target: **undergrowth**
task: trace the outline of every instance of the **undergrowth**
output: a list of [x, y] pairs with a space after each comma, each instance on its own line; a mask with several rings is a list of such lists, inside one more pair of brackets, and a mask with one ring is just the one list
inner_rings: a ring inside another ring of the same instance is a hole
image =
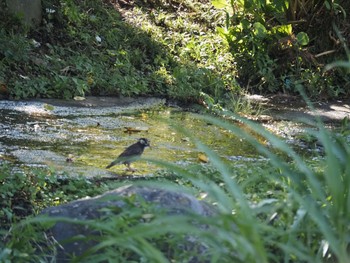
[[[348, 251], [350, 234], [348, 229], [349, 213], [349, 161], [350, 150], [346, 138], [326, 129], [320, 121], [316, 120], [314, 124], [316, 129], [309, 130], [310, 136], [315, 136], [319, 141], [323, 151], [314, 154], [312, 160], [298, 154], [291, 146], [256, 123], [226, 112], [225, 119], [209, 116], [197, 115], [198, 118], [232, 132], [256, 149], [265, 157], [259, 161], [242, 163], [237, 161], [229, 162], [220, 158], [219, 154], [202, 143], [193, 135], [175, 123], [174, 127], [192, 141], [209, 158], [210, 163], [192, 167], [185, 167], [159, 160], [149, 160], [168, 169], [171, 177], [144, 181], [134, 184], [190, 193], [215, 206], [217, 213], [207, 217], [190, 214], [171, 216], [161, 213], [152, 204], [138, 201], [128, 201], [131, 206], [124, 210], [119, 211], [117, 216], [93, 221], [79, 221], [67, 219], [29, 218], [13, 225], [10, 231], [2, 230], [6, 237], [6, 248], [1, 255], [5, 259], [28, 259], [33, 252], [38, 259], [38, 247], [42, 248], [45, 241], [41, 227], [46, 228], [61, 220], [75, 224], [82, 224], [96, 230], [101, 234], [96, 237], [100, 242], [89, 252], [76, 260], [89, 259], [93, 262], [113, 259], [160, 262], [187, 261], [197, 258], [201, 262], [244, 262], [328, 262], [347, 263], [350, 258]], [[189, 237], [198, 241], [203, 250], [184, 250], [183, 242]], [[245, 125], [269, 143], [263, 143], [252, 133], [248, 133], [229, 119], [229, 115]], [[44, 187], [40, 184], [29, 188], [29, 200], [37, 200], [37, 190]], [[91, 195], [97, 191], [83, 182], [79, 187], [82, 194], [89, 189]], [[44, 196], [52, 197], [57, 194], [49, 186]], [[50, 250], [42, 250], [43, 256], [50, 257]], [[18, 239], [19, 231], [27, 234], [22, 239]], [[65, 191], [71, 187], [59, 186]], [[18, 195], [18, 189], [9, 191]], [[78, 197], [77, 192], [73, 192], [74, 197]], [[53, 179], [53, 187], [57, 183]], [[26, 244], [23, 239], [29, 240]]]
[[[270, 2], [256, 1], [257, 7], [249, 0], [242, 1], [236, 4], [225, 0], [185, 1], [168, 0], [146, 1], [110, 1], [42, 0], [43, 19], [40, 25], [33, 29], [23, 28], [17, 18], [6, 13], [5, 0], [1, 0], [0, 39], [0, 93], [2, 97], [20, 99], [38, 97], [71, 99], [77, 96], [97, 95], [132, 96], [162, 96], [188, 102], [201, 102], [199, 94], [204, 93], [213, 98], [216, 103], [237, 105], [234, 98], [247, 92], [275, 93], [279, 92], [294, 93], [302, 86], [312, 98], [323, 99], [346, 96], [349, 79], [345, 71], [338, 69], [324, 71], [324, 64], [344, 57], [343, 49], [333, 28], [333, 24], [339, 27], [345, 38], [348, 34], [347, 1], [317, 1], [307, 5], [310, 15], [302, 8], [301, 3], [285, 4], [277, 0]], [[320, 28], [319, 23], [331, 33], [317, 32], [311, 28]], [[290, 13], [297, 17], [298, 21], [291, 20]], [[313, 24], [309, 28], [303, 24]]]
[[[327, 130], [318, 119], [314, 124], [317, 129], [309, 132], [311, 136], [317, 138], [323, 152], [312, 161], [307, 161], [282, 140], [255, 123], [233, 114], [235, 120], [245, 124], [268, 143], [263, 144], [240, 126], [227, 120], [229, 113], [225, 112], [226, 120], [205, 116], [197, 117], [234, 133], [269, 160], [249, 166], [228, 165], [219, 158], [218, 154], [202, 143], [193, 135], [178, 127], [209, 158], [211, 167], [189, 169], [157, 160], [152, 162], [162, 165], [176, 175], [171, 180], [151, 181], [140, 184], [163, 187], [177, 191], [192, 192], [217, 208], [217, 213], [209, 218], [190, 215], [176, 217], [157, 214], [152, 205], [146, 204], [141, 211], [132, 206], [121, 214], [124, 221], [117, 217], [105, 221], [79, 222], [71, 219], [71, 223], [85, 224], [103, 234], [103, 239], [94, 249], [106, 254], [90, 254], [95, 261], [119, 258], [146, 262], [187, 261], [199, 255], [194, 250], [189, 254], [177, 245], [189, 233], [206, 247], [205, 253], [201, 255], [209, 262], [330, 262], [349, 263], [349, 221], [350, 149], [347, 139]], [[235, 81], [218, 59], [218, 72], [212, 66], [214, 56], [203, 59], [207, 45], [202, 46], [203, 52], [196, 53], [196, 47], [205, 42], [206, 36], [199, 29], [205, 24], [203, 16], [216, 20], [217, 12], [207, 13], [197, 3], [187, 2], [182, 3], [159, 1], [154, 4], [127, 5], [114, 7], [106, 0], [103, 8], [95, 2], [85, 1], [90, 6], [77, 6], [74, 1], [47, 1], [44, 6], [56, 11], [45, 15], [46, 22], [38, 31], [19, 34], [14, 30], [0, 29], [1, 65], [0, 70], [1, 86], [10, 96], [19, 98], [36, 96], [51, 97], [60, 96], [70, 98], [77, 95], [100, 94], [144, 95], [151, 91], [173, 97], [192, 99], [200, 91], [211, 96], [219, 96], [229, 88], [235, 87]], [[48, 250], [41, 256], [38, 250], [46, 240], [41, 229], [51, 226], [54, 220], [37, 217], [31, 218], [26, 216], [37, 214], [42, 208], [63, 203], [88, 195], [93, 195], [107, 190], [107, 186], [93, 187], [84, 179], [63, 183], [50, 171], [39, 171], [13, 172], [3, 165], [0, 171], [1, 206], [0, 213], [1, 226], [0, 261], [9, 262], [36, 262], [50, 255]], [[168, 13], [159, 11], [203, 11], [189, 21], [199, 23], [190, 36], [181, 33], [188, 27], [188, 21], [180, 16], [168, 17]], [[177, 41], [173, 46], [162, 30], [152, 31], [153, 23], [163, 25]], [[113, 27], [105, 31], [99, 27], [104, 18], [108, 21], [109, 17], [113, 18]], [[132, 21], [143, 30], [124, 23], [130, 18], [130, 9], [140, 15]], [[144, 19], [152, 16], [146, 9], [155, 11], [148, 30]], [[67, 31], [49, 32], [58, 25], [64, 25]], [[133, 38], [119, 33], [131, 30]], [[144, 214], [156, 215], [144, 221]], [[76, 51], [76, 47], [87, 52], [83, 55]], [[209, 226], [205, 232], [199, 225]], [[31, 38], [40, 43], [40, 48], [34, 43]], [[12, 72], [20, 73], [16, 79]], [[117, 235], [122, 228], [123, 236]], [[348, 62], [339, 65], [348, 67]], [[215, 111], [215, 101], [211, 101]], [[162, 41], [167, 42], [166, 49]], [[92, 11], [101, 12], [96, 15]]]
[[234, 70], [232, 58], [221, 38], [215, 32], [216, 16], [221, 15], [207, 2], [203, 3], [187, 1], [180, 3], [173, 1], [146, 2], [142, 1], [135, 1], [131, 4], [108, 1], [87, 1], [45, 0], [43, 4], [43, 18], [40, 26], [31, 30], [22, 29], [15, 20], [10, 23], [4, 15], [0, 22], [4, 26], [0, 31], [0, 85], [2, 85], [2, 93], [12, 98], [49, 97], [70, 99], [76, 96], [97, 95], [133, 96], [142, 95], [164, 96], [185, 101], [196, 101], [200, 91], [205, 92], [216, 98], [234, 88]]

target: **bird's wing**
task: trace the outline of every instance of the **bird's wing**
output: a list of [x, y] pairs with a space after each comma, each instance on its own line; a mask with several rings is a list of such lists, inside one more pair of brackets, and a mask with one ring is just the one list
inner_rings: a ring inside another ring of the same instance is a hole
[[128, 147], [118, 156], [116, 160], [115, 160], [106, 167], [107, 169], [117, 164], [125, 162], [130, 162], [135, 160], [143, 153], [144, 149], [145, 148], [140, 145], [137, 143], [134, 144]]
[[127, 148], [119, 155], [117, 159], [122, 158], [120, 159], [125, 159], [125, 158], [137, 156], [142, 154], [144, 149], [145, 148], [141, 146], [136, 143]]

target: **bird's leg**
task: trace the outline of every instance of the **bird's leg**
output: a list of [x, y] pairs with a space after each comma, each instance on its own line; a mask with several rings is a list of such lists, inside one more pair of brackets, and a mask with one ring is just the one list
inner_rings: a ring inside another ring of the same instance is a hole
[[127, 165], [127, 170], [132, 172], [133, 173], [137, 171], [136, 169], [132, 168], [131, 167], [130, 163], [125, 163], [126, 167]]

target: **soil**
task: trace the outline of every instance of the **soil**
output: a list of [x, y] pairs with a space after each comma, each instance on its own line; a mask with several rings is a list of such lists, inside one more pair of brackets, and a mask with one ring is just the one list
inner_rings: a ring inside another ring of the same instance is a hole
[[313, 102], [313, 109], [309, 107], [300, 97], [281, 94], [283, 95], [276, 95], [267, 97], [255, 95], [249, 96], [248, 97], [255, 102], [260, 103], [266, 111], [265, 114], [269, 116], [276, 121], [282, 120], [293, 121], [302, 121], [315, 120], [315, 116], [319, 116], [323, 122], [338, 122], [346, 118], [350, 118], [350, 100], [340, 100], [324, 102]]

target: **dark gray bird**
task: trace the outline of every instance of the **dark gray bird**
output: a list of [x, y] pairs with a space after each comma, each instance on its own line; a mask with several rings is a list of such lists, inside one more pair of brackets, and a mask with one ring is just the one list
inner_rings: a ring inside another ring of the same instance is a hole
[[144, 138], [140, 138], [137, 142], [131, 145], [124, 150], [117, 158], [117, 159], [110, 163], [106, 168], [106, 169], [110, 168], [115, 165], [118, 164], [122, 163], [127, 166], [128, 170], [134, 171], [130, 166], [131, 162], [138, 160], [146, 147], [150, 147], [150, 142], [148, 139]]

